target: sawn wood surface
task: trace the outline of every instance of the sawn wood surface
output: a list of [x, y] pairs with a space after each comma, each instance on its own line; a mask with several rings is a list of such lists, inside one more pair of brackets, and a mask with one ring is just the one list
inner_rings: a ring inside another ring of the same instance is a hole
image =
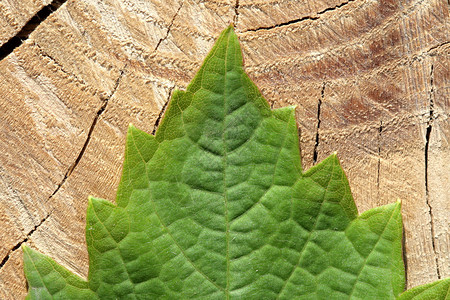
[[[0, 0], [0, 51], [4, 56], [0, 61], [0, 299], [21, 299], [27, 294], [20, 245], [27, 243], [83, 277], [87, 276], [88, 262], [84, 233], [87, 196], [93, 195], [113, 201], [121, 172], [127, 127], [130, 122], [140, 129], [154, 132], [174, 88], [185, 88], [196, 72], [220, 31], [233, 22], [243, 48], [246, 70], [273, 107], [296, 105], [304, 169], [337, 151], [349, 179], [358, 209], [362, 211], [401, 199], [405, 234], [404, 252], [407, 265], [407, 286], [411, 287], [450, 276], [450, 133], [449, 4], [442, 0], [304, 0], [216, 0], [212, 1], [176, 0], [82, 0], [54, 1], [48, 15], [29, 22], [31, 18], [51, 4], [49, 0]], [[13, 47], [6, 43], [21, 31], [22, 43]]]

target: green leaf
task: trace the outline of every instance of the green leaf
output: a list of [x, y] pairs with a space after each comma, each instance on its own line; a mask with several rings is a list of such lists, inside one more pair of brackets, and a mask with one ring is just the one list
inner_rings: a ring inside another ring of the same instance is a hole
[[68, 270], [58, 264], [53, 260], [26, 246], [23, 246], [24, 260], [24, 267], [29, 287], [29, 292], [27, 299], [85, 299], [98, 299], [98, 297], [90, 290], [86, 281], [73, 274]]
[[[198, 73], [185, 91], [175, 91], [155, 137], [132, 126], [128, 129], [122, 179], [117, 194], [116, 205], [98, 198], [90, 198], [87, 213], [86, 239], [90, 258], [88, 282], [76, 277], [47, 257], [25, 247], [25, 270], [32, 299], [98, 299], [395, 299], [403, 291], [405, 279], [401, 245], [402, 233], [401, 204], [396, 203], [370, 210], [359, 216], [345, 175], [335, 154], [305, 172], [301, 170], [299, 145], [294, 107], [272, 110], [243, 70], [241, 50], [233, 28], [229, 27], [220, 36]], [[434, 288], [438, 300], [446, 291]]]
[[432, 283], [419, 286], [405, 292], [400, 295], [399, 300], [424, 300], [437, 299], [441, 299], [450, 300], [450, 278], [446, 279], [437, 281]]

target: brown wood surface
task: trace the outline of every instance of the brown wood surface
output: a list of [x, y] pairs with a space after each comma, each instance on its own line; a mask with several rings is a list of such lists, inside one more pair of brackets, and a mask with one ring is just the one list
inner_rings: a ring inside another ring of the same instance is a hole
[[[307, 1], [271, 0], [210, 1], [178, 0], [69, 0], [55, 10], [16, 48], [0, 62], [0, 299], [22, 299], [26, 293], [20, 244], [27, 243], [82, 276], [86, 276], [88, 260], [84, 237], [85, 215], [88, 195], [95, 195], [113, 201], [120, 176], [126, 130], [129, 123], [149, 132], [153, 131], [174, 88], [184, 88], [193, 76], [221, 30], [233, 21], [242, 44], [246, 70], [273, 107], [296, 104], [304, 167], [308, 168], [336, 150], [348, 175], [359, 211], [402, 199], [408, 287], [450, 276], [450, 144], [449, 6], [446, 0], [401, 1], [397, 0], [311, 0]], [[28, 14], [25, 18], [13, 9], [15, 1], [0, 0], [0, 44], [14, 36], [30, 16], [50, 1], [17, 1]]]
[[37, 13], [45, 6], [49, 4], [53, 0], [2, 0], [0, 3], [0, 46], [1, 46], [21, 31], [22, 27]]

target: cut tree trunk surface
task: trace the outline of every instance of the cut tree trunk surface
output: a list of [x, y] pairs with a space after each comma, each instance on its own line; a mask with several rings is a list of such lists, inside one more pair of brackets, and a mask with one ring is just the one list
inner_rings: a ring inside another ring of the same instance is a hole
[[84, 236], [85, 216], [88, 195], [95, 195], [113, 201], [120, 176], [127, 127], [130, 122], [142, 130], [154, 133], [174, 88], [185, 88], [196, 72], [220, 31], [233, 22], [243, 48], [246, 70], [273, 107], [296, 105], [304, 169], [308, 168], [337, 150], [348, 177], [360, 212], [401, 199], [405, 234], [405, 259], [407, 263], [407, 286], [411, 287], [450, 276], [450, 190], [450, 118], [449, 17], [447, 0], [396, 1], [392, 0], [322, 0], [296, 1], [282, 0], [198, 1], [158, 0], [136, 1], [114, 0], [42, 1], [0, 1], [0, 90], [0, 299], [19, 299], [27, 295], [20, 245], [27, 243], [83, 277], [87, 276], [88, 260]]

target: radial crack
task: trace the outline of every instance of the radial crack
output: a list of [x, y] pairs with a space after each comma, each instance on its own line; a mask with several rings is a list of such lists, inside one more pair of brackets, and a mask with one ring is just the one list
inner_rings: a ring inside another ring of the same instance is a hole
[[234, 18], [234, 27], [236, 27], [238, 22], [239, 16], [239, 0], [236, 0], [234, 7], [234, 11], [235, 15]]
[[31, 231], [29, 231], [23, 240], [19, 242], [9, 250], [7, 254], [2, 260], [0, 263], [0, 269], [6, 264], [10, 257], [13, 252], [18, 249], [22, 246], [22, 244], [26, 243], [34, 232], [49, 218], [53, 211], [51, 211], [35, 226], [34, 227]]
[[430, 84], [429, 109], [429, 113], [427, 122], [426, 135], [424, 155], [425, 167], [425, 183], [426, 203], [428, 207], [430, 218], [430, 223], [431, 239], [433, 251], [435, 255], [436, 270], [438, 279], [441, 279], [439, 262], [436, 250], [435, 239], [434, 219], [432, 207], [430, 203], [429, 191], [428, 172], [429, 150], [430, 139], [433, 126], [434, 118], [435, 118], [434, 113], [434, 66], [432, 63], [430, 74]]
[[74, 73], [68, 72], [60, 62], [48, 53], [36, 42], [33, 44], [38, 48], [39, 52], [42, 57], [45, 57], [52, 61], [59, 69], [60, 71], [64, 73], [73, 80], [85, 86], [87, 85], [85, 81], [77, 77]]
[[103, 100], [103, 104], [97, 112], [95, 117], [89, 129], [88, 134], [83, 146], [76, 159], [70, 166], [66, 172], [63, 179], [57, 186], [53, 193], [48, 197], [47, 201], [51, 199], [55, 195], [70, 176], [80, 161], [85, 152], [88, 145], [91, 139], [92, 134], [97, 123], [100, 117], [103, 113], [108, 105], [109, 101], [114, 95], [125, 72], [126, 66], [121, 71], [109, 96], [108, 96]]
[[406, 246], [406, 233], [404, 223], [402, 226], [402, 256], [404, 264], [405, 276], [405, 284], [404, 289], [406, 290], [408, 286], [408, 264]]
[[356, 1], [354, 0], [349, 0], [333, 7], [330, 7], [320, 11], [315, 14], [317, 15], [310, 16], [310, 15], [300, 18], [284, 22], [270, 26], [254, 28], [255, 29], [249, 29], [245, 31], [248, 31], [270, 30], [272, 29], [289, 25], [299, 23], [306, 20], [316, 20], [320, 19], [321, 15], [334, 10], [341, 8], [350, 3]]
[[315, 143], [313, 151], [313, 164], [315, 164], [317, 163], [318, 155], [318, 148], [320, 140], [319, 129], [320, 131], [321, 120], [320, 118], [322, 101], [324, 100], [324, 96], [326, 84], [324, 81], [321, 91], [321, 96], [318, 101], [317, 110], [317, 126], [316, 130]]
[[166, 40], [170, 32], [172, 26], [174, 22], [174, 21], [182, 7], [183, 7], [184, 1], [180, 3], [180, 5], [176, 12], [172, 18], [172, 19], [167, 29], [165, 36], [159, 40], [153, 52], [156, 52], [162, 42], [162, 41]]
[[52, 14], [58, 10], [67, 0], [54, 0], [49, 4], [45, 6], [32, 17], [21, 29], [16, 35], [11, 38], [4, 44], [0, 48], [0, 60], [4, 59], [4, 58], [10, 54], [26, 40], [27, 40], [32, 32], [43, 22]]
[[381, 120], [380, 123], [380, 125], [378, 131], [378, 153], [377, 172], [377, 187], [378, 193], [377, 191], [378, 196], [378, 200], [380, 200], [380, 176], [381, 158], [381, 137], [383, 128], [383, 124]]
[[440, 48], [446, 45], [450, 44], [450, 41], [446, 41], [446, 42], [441, 43], [433, 46], [429, 48], [426, 52], [427, 53], [431, 52], [436, 49], [439, 48]]
[[155, 122], [153, 129], [151, 133], [153, 135], [155, 135], [157, 129], [164, 114], [169, 102], [172, 95], [173, 89], [174, 91], [175, 86], [172, 86], [169, 90], [169, 92], [168, 97], [161, 110]]

